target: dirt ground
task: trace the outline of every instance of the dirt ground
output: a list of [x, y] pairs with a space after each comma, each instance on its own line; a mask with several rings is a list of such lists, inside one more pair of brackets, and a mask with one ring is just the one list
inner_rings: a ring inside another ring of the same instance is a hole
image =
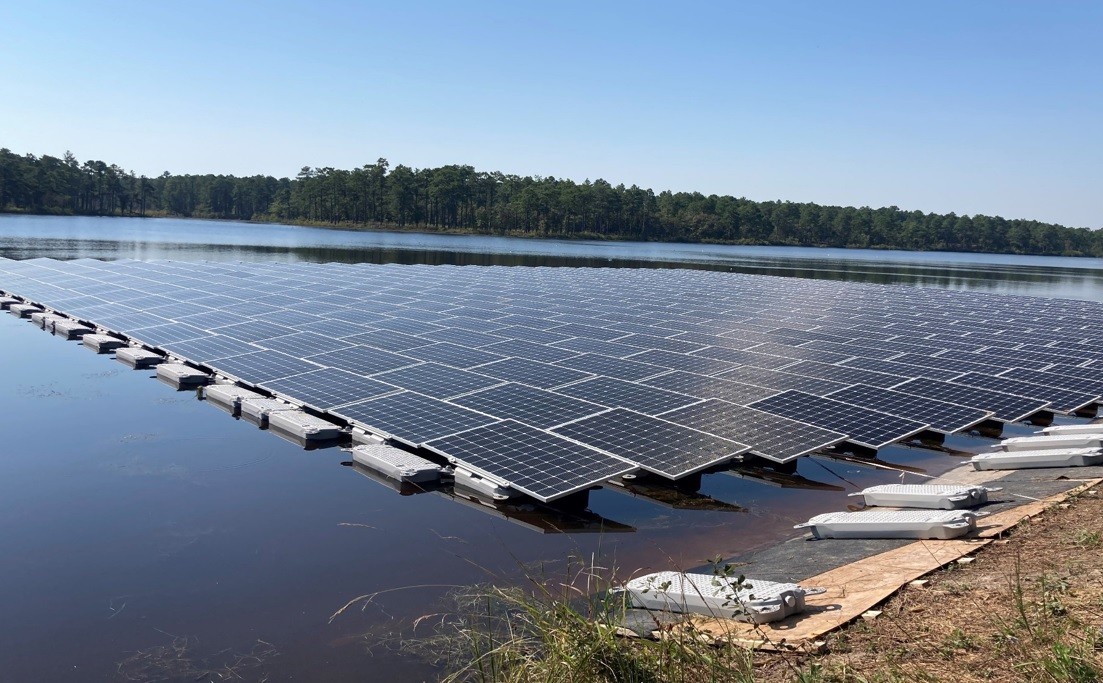
[[926, 577], [924, 585], [909, 585], [878, 608], [882, 613], [874, 618], [862, 619], [829, 636], [825, 653], [817, 656], [756, 655], [755, 681], [778, 681], [870, 683], [917, 681], [966, 683], [1000, 681], [1091, 683], [1103, 680], [1103, 490], [1101, 486], [1081, 494], [1014, 528], [1002, 539], [978, 551], [972, 561], [955, 563]]

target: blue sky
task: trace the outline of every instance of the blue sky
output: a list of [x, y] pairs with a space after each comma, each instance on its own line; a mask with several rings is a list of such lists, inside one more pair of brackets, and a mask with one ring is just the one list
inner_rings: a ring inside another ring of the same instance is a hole
[[103, 159], [143, 174], [199, 172], [293, 175], [304, 165], [351, 168], [383, 158], [417, 167], [463, 162], [487, 170], [635, 184], [647, 187], [772, 199], [1032, 218], [1078, 226], [1103, 226], [1103, 2], [964, 2], [500, 2], [224, 2], [0, 3], [0, 145], [17, 152]]

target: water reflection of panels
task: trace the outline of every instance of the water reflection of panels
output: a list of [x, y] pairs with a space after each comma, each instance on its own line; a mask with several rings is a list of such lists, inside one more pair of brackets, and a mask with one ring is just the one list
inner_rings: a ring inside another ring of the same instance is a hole
[[923, 468], [886, 461], [875, 456], [856, 455], [839, 451], [816, 454], [810, 457], [822, 458], [855, 464], [861, 466], [900, 472], [924, 474], [928, 471]]
[[435, 493], [458, 503], [538, 532], [547, 534], [564, 533], [621, 533], [636, 532], [635, 527], [608, 519], [588, 510], [563, 510], [529, 501], [525, 502], [496, 502], [478, 495], [472, 491], [448, 490], [440, 490]]
[[713, 498], [705, 494], [680, 487], [668, 481], [643, 476], [634, 478], [625, 477], [608, 480], [609, 490], [620, 492], [647, 500], [671, 509], [736, 512], [747, 512], [744, 507]]
[[812, 480], [795, 473], [788, 473], [766, 468], [760, 468], [744, 465], [739, 465], [723, 471], [723, 473], [740, 478], [782, 488], [786, 488], [823, 491], [844, 491], [845, 487]]

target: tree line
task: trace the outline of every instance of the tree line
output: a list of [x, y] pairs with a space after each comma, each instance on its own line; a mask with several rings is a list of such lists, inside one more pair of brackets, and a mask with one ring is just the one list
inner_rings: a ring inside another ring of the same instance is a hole
[[22, 155], [0, 148], [0, 211], [49, 214], [178, 216], [321, 225], [546, 237], [698, 242], [1061, 255], [1103, 256], [1103, 232], [1029, 220], [906, 211], [895, 207], [845, 207], [783, 201], [757, 201], [726, 195], [663, 191], [614, 185], [604, 180], [578, 182], [547, 176], [519, 176], [455, 165], [418, 169], [381, 160], [351, 170], [305, 167], [294, 177], [164, 174], [150, 178], [95, 159], [81, 162], [69, 151], [61, 157]]

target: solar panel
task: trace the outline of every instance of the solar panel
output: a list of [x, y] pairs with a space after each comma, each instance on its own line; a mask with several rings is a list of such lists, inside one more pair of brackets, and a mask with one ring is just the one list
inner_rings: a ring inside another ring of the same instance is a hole
[[372, 330], [344, 338], [344, 341], [354, 344], [368, 346], [394, 352], [400, 352], [420, 346], [424, 346], [432, 342], [424, 337], [417, 336], [389, 330]]
[[715, 399], [714, 398], [661, 415], [663, 419], [749, 445], [752, 453], [761, 457], [781, 463], [788, 462], [800, 456], [832, 446], [846, 439], [844, 434], [757, 410]]
[[469, 348], [445, 342], [438, 342], [427, 345], [405, 350], [403, 354], [420, 360], [435, 362], [463, 369], [469, 368], [503, 359], [502, 355], [478, 349]]
[[219, 327], [241, 323], [241, 317], [237, 315], [223, 311], [215, 310], [208, 310], [207, 312], [186, 316], [179, 319], [180, 322], [196, 327], [207, 330], [213, 330]]
[[497, 354], [501, 357], [515, 357], [548, 363], [552, 363], [576, 356], [578, 352], [546, 345], [520, 340], [510, 340], [487, 345], [483, 350]]
[[959, 376], [961, 372], [908, 364], [887, 360], [882, 360], [871, 358], [854, 358], [840, 364], [846, 367], [853, 367], [874, 372], [880, 372], [897, 376], [902, 380], [915, 377], [926, 377], [932, 379], [947, 381]]
[[430, 442], [425, 446], [456, 463], [496, 482], [527, 494], [541, 501], [548, 502], [592, 487], [612, 478], [627, 474], [637, 469], [634, 465], [596, 450], [514, 421], [504, 421]]
[[566, 324], [548, 328], [555, 332], [575, 337], [579, 337], [590, 338], [608, 341], [625, 336], [626, 333], [606, 328], [580, 324]]
[[922, 378], [916, 378], [899, 385], [896, 389], [902, 392], [986, 410], [993, 412], [996, 419], [1008, 422], [1020, 421], [1044, 409], [1049, 405], [1047, 401], [1034, 397], [1026, 397], [949, 382], [943, 382]]
[[222, 335], [248, 342], [255, 342], [292, 333], [296, 330], [292, 328], [263, 321], [250, 320], [232, 325], [220, 327], [217, 332]]
[[362, 375], [369, 375], [414, 364], [418, 361], [410, 357], [370, 347], [359, 346], [351, 347], [313, 356], [311, 360], [319, 365], [338, 368]]
[[1030, 370], [1022, 368], [1012, 368], [998, 375], [1002, 377], [1058, 387], [1069, 390], [1092, 394], [1099, 393], [1103, 383], [1096, 379], [1055, 372]]
[[253, 384], [258, 384], [268, 381], [316, 370], [319, 366], [308, 361], [272, 351], [258, 351], [219, 359], [208, 364], [222, 374]]
[[192, 340], [170, 344], [173, 354], [198, 363], [206, 363], [220, 359], [257, 351], [262, 349], [251, 344], [227, 337], [216, 335], [211, 335]]
[[712, 358], [658, 350], [649, 350], [630, 357], [630, 360], [657, 365], [672, 369], [685, 371], [703, 375], [716, 375], [739, 367], [737, 364]]
[[788, 373], [825, 379], [846, 384], [863, 384], [883, 388], [890, 388], [902, 382], [905, 378], [894, 375], [845, 366], [835, 365], [810, 361], [801, 361], [793, 365], [787, 367], [784, 371]]
[[306, 331], [267, 339], [256, 342], [259, 346], [276, 351], [305, 358], [351, 346], [351, 344], [334, 338], [311, 332]]
[[[503, 337], [492, 334], [455, 327], [450, 327], [443, 330], [432, 332], [421, 337], [430, 341], [444, 341], [473, 348], [479, 348], [507, 340]], [[484, 326], [485, 322], [480, 321]]]
[[610, 407], [621, 407], [649, 415], [654, 415], [693, 403], [700, 400], [694, 397], [650, 386], [604, 377], [595, 378], [556, 388], [555, 392], [582, 399]]
[[640, 348], [619, 343], [579, 337], [553, 342], [552, 346], [579, 353], [586, 353], [599, 354], [611, 357], [620, 358], [641, 352]]
[[588, 353], [560, 361], [555, 364], [574, 369], [628, 381], [636, 381], [659, 374], [667, 372], [667, 368], [631, 360]]
[[680, 371], [672, 371], [665, 374], [645, 379], [641, 383], [685, 394], [699, 398], [716, 398], [742, 405], [746, 405], [755, 401], [780, 393], [779, 390], [762, 387]]
[[384, 434], [409, 445], [418, 446], [428, 441], [496, 422], [495, 418], [436, 399], [407, 391], [402, 392], [347, 405], [331, 410], [335, 415], [357, 423], [374, 432]]
[[500, 380], [471, 372], [434, 363], [424, 363], [409, 366], [374, 375], [375, 379], [435, 398], [446, 399], [499, 384]]
[[945, 433], [953, 433], [973, 427], [991, 417], [992, 413], [987, 411], [882, 388], [865, 385], [855, 385], [829, 395], [830, 398], [879, 411], [928, 423], [932, 430]]
[[375, 380], [334, 368], [324, 368], [261, 383], [263, 387], [284, 397], [324, 411], [343, 405], [365, 400], [398, 391], [397, 387]]
[[1099, 400], [1101, 396], [1000, 376], [988, 376], [977, 373], [967, 373], [955, 379], [955, 383], [1025, 396], [1036, 396], [1040, 399], [1049, 401], [1054, 409], [1065, 412], [1073, 412], [1090, 406]]
[[976, 361], [961, 357], [965, 354], [948, 352], [938, 356], [930, 356], [919, 353], [905, 353], [892, 360], [921, 366], [932, 367], [955, 372], [959, 374], [966, 372], [980, 372], [988, 374], [995, 374], [1007, 368], [1003, 366], [981, 362], [983, 358], [982, 356]]
[[451, 402], [501, 418], [510, 418], [538, 428], [546, 429], [604, 411], [606, 407], [579, 399], [565, 396], [515, 383], [506, 383], [452, 399]]
[[[40, 259], [0, 262], [2, 286], [34, 301], [214, 366], [242, 357], [234, 371], [250, 378], [298, 369], [306, 406], [353, 397], [352, 404], [385, 397], [370, 393], [387, 387], [362, 380], [407, 367], [391, 377], [425, 399], [498, 396], [503, 405], [479, 404], [492, 417], [530, 406], [516, 417], [549, 425], [559, 404], [587, 401], [568, 392], [593, 391], [599, 405], [627, 406], [666, 416], [680, 412], [706, 398], [751, 405], [792, 390], [821, 395], [836, 392], [874, 408], [948, 429], [958, 424], [931, 409], [952, 410], [936, 402], [964, 403], [964, 411], [996, 410], [1014, 419], [1009, 401], [1037, 397], [1020, 412], [1051, 402], [1047, 409], [1076, 409], [1103, 394], [1102, 307], [1097, 303], [795, 279], [690, 270], [449, 268], [358, 264], [68, 262]], [[299, 367], [275, 367], [249, 343], [278, 351]], [[910, 379], [909, 399], [855, 385], [889, 388]], [[503, 380], [527, 386], [495, 393], [489, 389]], [[915, 381], [953, 380], [946, 385], [924, 386]], [[543, 396], [534, 389], [564, 389]], [[338, 391], [357, 386], [366, 394]], [[275, 379], [285, 389], [294, 379]], [[723, 423], [709, 427], [725, 434]]]
[[845, 383], [800, 376], [779, 371], [744, 366], [719, 375], [720, 378], [782, 391], [789, 390], [798, 390], [819, 395], [823, 395], [849, 386]]
[[727, 462], [747, 451], [748, 447], [743, 444], [702, 432], [664, 420], [623, 409], [615, 409], [585, 419], [557, 427], [552, 431], [580, 442], [588, 444], [639, 465], [643, 469], [669, 479], [678, 479], [715, 465]]
[[475, 367], [472, 371], [498, 379], [525, 384], [534, 387], [546, 389], [593, 377], [591, 373], [576, 370], [560, 365], [555, 365], [519, 358], [510, 358]]
[[319, 316], [301, 311], [293, 310], [278, 310], [253, 316], [257, 320], [271, 323], [283, 326], [296, 326], [306, 324], [315, 324], [323, 320]]
[[160, 347], [173, 343], [210, 336], [210, 334], [202, 329], [177, 323], [169, 323], [130, 331], [130, 335], [148, 345]]
[[847, 440], [861, 446], [876, 449], [915, 435], [927, 429], [927, 424], [828, 398], [815, 396], [797, 391], [786, 392], [752, 403], [749, 407], [829, 429], [835, 429], [848, 435]]

